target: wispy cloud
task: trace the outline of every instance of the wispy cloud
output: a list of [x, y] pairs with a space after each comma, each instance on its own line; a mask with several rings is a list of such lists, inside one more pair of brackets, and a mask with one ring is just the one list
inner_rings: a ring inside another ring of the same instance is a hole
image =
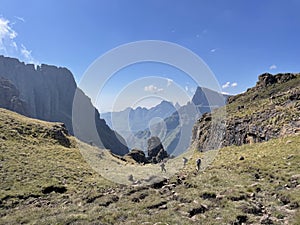
[[229, 87], [230, 86], [230, 82], [226, 82], [226, 83], [222, 85], [223, 90], [224, 89]]
[[7, 46], [16, 46], [16, 44], [14, 40], [17, 36], [17, 33], [10, 27], [9, 22], [9, 21], [3, 18], [0, 18], [0, 51], [7, 53], [8, 51]]
[[231, 84], [231, 87], [236, 87], [238, 85], [237, 82], [235, 82]]
[[[16, 41], [16, 37], [18, 36], [18, 33], [14, 30], [10, 21], [2, 17], [0, 17], [0, 54], [4, 55], [18, 58], [23, 61], [27, 63], [39, 64], [39, 63], [32, 55], [32, 51], [27, 49], [25, 45], [21, 44]], [[21, 21], [25, 21], [24, 18], [19, 17], [15, 17]]]
[[225, 89], [230, 87], [234, 87], [238, 86], [237, 82], [231, 82], [233, 83], [229, 82], [226, 82], [226, 83], [222, 85], [222, 89]]
[[274, 64], [270, 66], [269, 69], [272, 70], [277, 69], [277, 66]]
[[25, 19], [22, 17], [15, 16], [15, 18], [23, 22], [25, 22]]
[[153, 85], [149, 85], [144, 87], [144, 91], [154, 93], [162, 92], [164, 89], [160, 88], [156, 87], [158, 86]]
[[39, 64], [38, 61], [33, 58], [31, 52], [33, 51], [28, 50], [22, 43], [21, 45], [21, 50], [20, 50], [22, 55], [26, 60], [27, 62], [35, 64]]
[[217, 51], [217, 48], [214, 48], [209, 51], [212, 53], [213, 53]]

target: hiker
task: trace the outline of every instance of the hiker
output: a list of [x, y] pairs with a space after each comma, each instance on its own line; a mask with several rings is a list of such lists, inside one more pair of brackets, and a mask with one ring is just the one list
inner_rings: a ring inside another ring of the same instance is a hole
[[201, 160], [199, 157], [196, 161], [196, 170], [199, 171], [200, 169], [201, 164]]
[[160, 165], [161, 169], [161, 172], [166, 172], [165, 165], [165, 163], [163, 161]]
[[184, 157], [183, 158], [183, 166], [185, 167], [188, 161], [188, 159]]
[[131, 173], [128, 177], [128, 179], [130, 182], [134, 182], [133, 175]]

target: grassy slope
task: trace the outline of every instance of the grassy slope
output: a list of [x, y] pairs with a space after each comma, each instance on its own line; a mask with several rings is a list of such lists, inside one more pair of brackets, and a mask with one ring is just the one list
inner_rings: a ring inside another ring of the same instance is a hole
[[[258, 113], [257, 114], [266, 110], [272, 109], [273, 106], [277, 108], [282, 112], [284, 119], [280, 118], [281, 122], [286, 122], [290, 121], [294, 118], [299, 118], [299, 111], [292, 111], [289, 109], [299, 106], [299, 102], [295, 105], [286, 105], [287, 100], [287, 94], [282, 97], [277, 97], [272, 101], [269, 96], [276, 96], [276, 94], [285, 93], [294, 88], [299, 90], [300, 86], [300, 77], [298, 74], [297, 78], [291, 80], [285, 83], [281, 83], [269, 86], [265, 88], [259, 90], [259, 91], [252, 89], [242, 94], [234, 96], [235, 101], [230, 104], [226, 106], [227, 115], [229, 119], [236, 118], [241, 118], [245, 117], [250, 116], [254, 113]], [[270, 121], [266, 121], [266, 123], [274, 124], [274, 118], [270, 118]], [[237, 109], [238, 106], [244, 106], [244, 109], [238, 110]], [[277, 125], [282, 125], [281, 123]]]
[[[270, 214], [274, 224], [283, 224], [285, 220], [290, 224], [300, 224], [300, 217], [295, 218], [299, 210], [300, 200], [299, 175], [300, 154], [299, 156], [300, 136], [292, 136], [269, 141], [270, 142], [236, 147], [228, 147], [220, 150], [214, 162], [204, 170], [197, 174], [194, 170], [194, 162], [200, 153], [195, 153], [187, 167], [169, 181], [169, 186], [162, 188], [156, 188], [117, 186], [109, 182], [93, 171], [83, 158], [76, 146], [75, 140], [71, 137], [72, 147], [68, 148], [59, 145], [55, 139], [42, 137], [45, 131], [51, 128], [54, 124], [29, 119], [8, 111], [0, 109], [0, 155], [0, 224], [84, 224], [88, 223], [117, 224], [151, 224], [158, 222], [173, 224], [232, 224], [242, 216], [247, 215], [247, 223], [252, 224], [258, 223], [265, 214]], [[44, 192], [51, 186], [57, 187], [59, 191], [48, 193]], [[193, 209], [199, 209], [199, 213], [194, 216]], [[244, 156], [245, 160], [239, 160], [240, 156]], [[66, 187], [66, 191], [61, 191], [62, 187]], [[211, 151], [204, 154], [215, 154]]]
[[[70, 218], [80, 217], [81, 211], [76, 208], [86, 198], [95, 193], [102, 192], [106, 188], [113, 185], [94, 172], [83, 159], [79, 150], [75, 147], [75, 141], [71, 136], [72, 148], [67, 148], [62, 146], [54, 139], [43, 137], [46, 131], [52, 128], [56, 124], [30, 119], [6, 110], [0, 109], [0, 180], [0, 224], [16, 224], [29, 222], [32, 223], [45, 219], [51, 221], [67, 220]], [[53, 192], [48, 194], [44, 194], [46, 189], [52, 186], [61, 189], [66, 188], [66, 192], [60, 194]]]

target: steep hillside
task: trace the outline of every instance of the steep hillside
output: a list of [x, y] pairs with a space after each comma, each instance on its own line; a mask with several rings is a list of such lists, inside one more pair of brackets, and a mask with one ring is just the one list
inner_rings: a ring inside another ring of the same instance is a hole
[[[96, 125], [98, 134], [96, 138], [89, 129], [81, 128], [86, 131], [79, 136], [80, 139], [87, 142], [92, 142], [96, 144], [100, 147], [104, 147], [110, 149], [114, 152], [122, 155], [128, 152], [127, 146], [123, 145], [124, 141], [120, 136], [114, 132], [106, 125], [105, 121], [99, 118], [99, 112], [95, 109], [90, 100], [82, 91], [78, 89], [72, 74], [67, 68], [60, 68], [43, 64], [35, 69], [34, 65], [21, 63], [18, 59], [0, 56], [0, 77], [4, 78], [14, 87], [19, 99], [26, 105], [26, 112], [11, 105], [11, 101], [5, 97], [6, 101], [2, 101], [3, 107], [14, 110], [30, 117], [53, 122], [63, 122], [71, 134], [74, 134], [72, 120], [72, 111], [74, 95], [76, 94], [80, 100], [80, 104], [77, 108], [81, 108], [84, 106], [86, 110], [92, 113], [93, 121]], [[86, 120], [85, 115], [80, 115], [83, 117], [79, 120]], [[81, 129], [77, 123], [76, 125], [76, 129]], [[100, 138], [102, 143], [96, 141]], [[81, 123], [80, 125], [85, 125], [85, 123]], [[108, 141], [107, 137], [111, 138]]]
[[[103, 160], [107, 157], [106, 166], [119, 168], [119, 163], [112, 163], [107, 150], [103, 156], [99, 154], [101, 150], [83, 143], [76, 142], [74, 138], [68, 135], [66, 129], [59, 123], [51, 123], [30, 119], [7, 110], [0, 109], [0, 224], [124, 224], [138, 225], [143, 224], [282, 224], [296, 225], [300, 223], [299, 211], [300, 201], [300, 173], [299, 169], [300, 157], [299, 150], [300, 140], [299, 135], [276, 139], [263, 143], [223, 148], [219, 152], [209, 151], [204, 153], [198, 152], [191, 152], [187, 166], [174, 176], [162, 182], [155, 183], [150, 186], [135, 186], [117, 185], [104, 179], [87, 164], [80, 153], [78, 146], [95, 155], [95, 163], [101, 172], [104, 168], [102, 164], [97, 163], [97, 157]], [[122, 164], [123, 170], [117, 174], [122, 179], [127, 178], [133, 169], [146, 172], [147, 168], [154, 170], [150, 165], [140, 166]], [[203, 158], [201, 171], [196, 174], [194, 160], [199, 157]], [[210, 154], [217, 156], [212, 164], [208, 165], [206, 160]], [[167, 172], [179, 166], [166, 163]]]
[[[219, 123], [224, 125], [222, 129], [213, 124], [212, 118], [217, 118], [220, 111], [216, 110], [213, 114], [206, 114], [198, 120], [193, 129], [193, 146], [202, 151], [209, 150], [210, 146], [219, 144], [222, 146], [239, 145], [258, 142], [267, 141], [274, 138], [300, 132], [300, 74], [278, 74], [276, 75], [266, 74], [259, 76], [259, 80], [254, 88], [248, 89], [245, 93], [235, 96], [229, 98], [226, 108], [227, 113], [226, 120]], [[218, 143], [212, 143], [217, 131], [223, 130], [224, 134]]]

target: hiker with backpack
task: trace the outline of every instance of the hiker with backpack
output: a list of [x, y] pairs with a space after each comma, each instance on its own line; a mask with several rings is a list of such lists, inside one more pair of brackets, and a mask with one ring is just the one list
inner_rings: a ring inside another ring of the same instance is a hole
[[199, 157], [196, 161], [196, 170], [199, 171], [200, 169], [201, 164], [201, 160]]

